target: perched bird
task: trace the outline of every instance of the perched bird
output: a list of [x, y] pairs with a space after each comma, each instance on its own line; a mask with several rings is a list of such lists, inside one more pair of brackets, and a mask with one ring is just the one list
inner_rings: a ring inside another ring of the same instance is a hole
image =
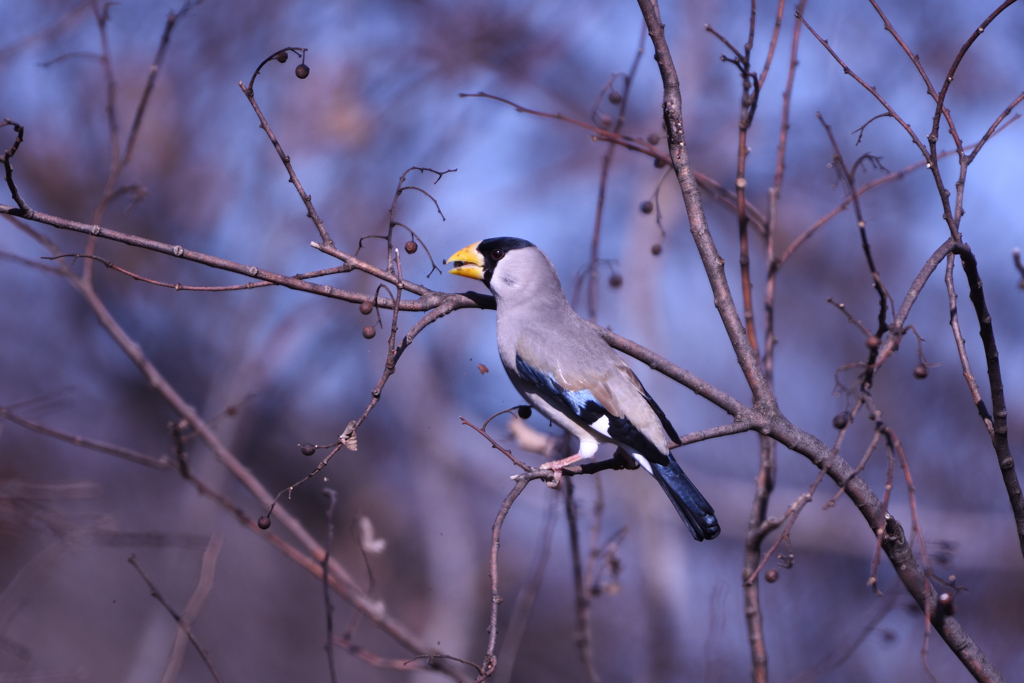
[[579, 453], [541, 466], [561, 476], [561, 469], [595, 454], [600, 443], [614, 443], [658, 481], [697, 541], [715, 538], [721, 531], [713, 509], [681, 469], [669, 451], [680, 439], [667, 418], [620, 356], [605, 342], [598, 332], [572, 309], [565, 296], [556, 271], [549, 259], [533, 243], [509, 236], [483, 240], [458, 251], [447, 260], [453, 274], [483, 281], [494, 295], [497, 307], [497, 336], [500, 359], [515, 388], [539, 412], [580, 440]]

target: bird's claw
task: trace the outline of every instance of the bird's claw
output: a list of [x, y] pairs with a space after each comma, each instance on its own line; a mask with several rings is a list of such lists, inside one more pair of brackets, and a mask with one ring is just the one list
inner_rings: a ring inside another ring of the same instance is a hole
[[560, 486], [564, 468], [571, 466], [583, 458], [579, 453], [562, 459], [548, 462], [542, 464], [539, 469], [544, 470], [551, 470], [553, 477], [547, 481], [548, 488], [557, 488]]
[[551, 471], [552, 477], [545, 482], [547, 486], [552, 489], [556, 489], [560, 488], [563, 472], [562, 468], [547, 468], [542, 465], [541, 469], [547, 469]]

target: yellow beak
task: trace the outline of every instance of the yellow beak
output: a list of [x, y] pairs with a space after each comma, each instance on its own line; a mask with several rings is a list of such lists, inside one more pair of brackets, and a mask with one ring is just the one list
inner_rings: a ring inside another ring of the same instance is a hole
[[483, 269], [484, 263], [483, 257], [477, 249], [480, 242], [477, 242], [466, 247], [457, 252], [447, 259], [446, 263], [455, 266], [447, 272], [472, 279], [484, 280], [484, 273]]

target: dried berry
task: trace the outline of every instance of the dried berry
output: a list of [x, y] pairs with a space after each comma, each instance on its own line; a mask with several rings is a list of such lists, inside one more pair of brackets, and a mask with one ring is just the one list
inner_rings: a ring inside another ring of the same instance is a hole
[[847, 412], [836, 414], [832, 420], [832, 424], [835, 429], [842, 429], [848, 425], [850, 416]]
[[880, 338], [875, 335], [871, 335], [866, 339], [865, 343], [868, 348], [873, 349], [877, 348], [880, 344]]
[[623, 98], [622, 94], [616, 91], [611, 91], [608, 96], [608, 99], [611, 104], [617, 104], [621, 103]]
[[372, 324], [363, 328], [362, 333], [365, 339], [372, 339], [376, 333], [376, 329]]
[[518, 408], [518, 416], [522, 419], [529, 419], [532, 414], [532, 407], [523, 405]]
[[415, 241], [411, 240], [405, 243], [404, 248], [407, 254], [414, 254], [418, 249], [418, 245]]
[[312, 456], [316, 451], [316, 445], [307, 443], [301, 445], [300, 448], [301, 453], [306, 456]]
[[269, 515], [264, 515], [259, 518], [257, 524], [259, 528], [264, 530], [268, 529], [271, 525], [271, 519]]
[[778, 580], [779, 576], [778, 570], [773, 568], [766, 571], [765, 574], [765, 578], [766, 582], [770, 583], [774, 583]]
[[309, 74], [310, 70], [308, 66], [304, 64], [301, 64], [296, 67], [295, 72], [296, 76], [301, 79], [305, 79]]
[[656, 256], [661, 254], [662, 250], [662, 244], [658, 243], [651, 246], [651, 253]]
[[659, 169], [663, 168], [667, 165], [666, 161], [659, 157], [654, 158], [654, 167]]
[[646, 200], [640, 204], [640, 208], [641, 212], [645, 214], [651, 214], [654, 208], [653, 202]]
[[288, 58], [288, 53], [285, 51], [281, 51], [275, 55], [275, 59], [281, 63], [285, 63]]
[[915, 367], [914, 372], [914, 376], [918, 379], [923, 379], [927, 378], [928, 374], [928, 367], [924, 363], [920, 363]]
[[653, 133], [648, 136], [647, 140], [649, 144], [653, 145], [657, 145], [660, 141], [660, 137], [657, 133]]
[[613, 273], [609, 278], [609, 285], [613, 288], [617, 288], [622, 286], [623, 280], [621, 274], [617, 273]]
[[369, 301], [364, 301], [360, 303], [359, 309], [362, 314], [367, 315], [371, 313], [373, 309], [373, 304]]

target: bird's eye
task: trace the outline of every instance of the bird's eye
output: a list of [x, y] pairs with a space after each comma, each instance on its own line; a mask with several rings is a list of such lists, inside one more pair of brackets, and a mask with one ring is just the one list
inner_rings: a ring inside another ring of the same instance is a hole
[[494, 249], [491, 253], [492, 259], [496, 261], [500, 260], [504, 257], [505, 253], [502, 249]]

